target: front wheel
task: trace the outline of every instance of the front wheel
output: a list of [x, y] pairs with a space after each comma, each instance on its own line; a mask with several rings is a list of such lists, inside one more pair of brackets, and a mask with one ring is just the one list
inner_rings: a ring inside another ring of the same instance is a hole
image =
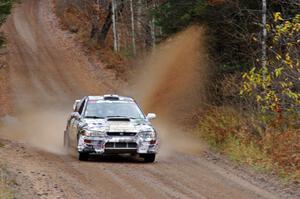
[[144, 162], [147, 163], [153, 163], [155, 160], [156, 154], [143, 154]]
[[89, 154], [87, 153], [79, 153], [78, 155], [78, 159], [81, 161], [87, 161], [89, 157]]

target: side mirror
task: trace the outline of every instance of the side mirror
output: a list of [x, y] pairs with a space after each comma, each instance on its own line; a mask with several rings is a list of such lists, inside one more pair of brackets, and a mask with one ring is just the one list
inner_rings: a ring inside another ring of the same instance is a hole
[[154, 113], [148, 113], [146, 117], [148, 120], [151, 120], [156, 118], [156, 114]]
[[72, 119], [73, 118], [79, 119], [81, 117], [79, 113], [77, 112], [72, 112], [71, 115]]
[[75, 100], [74, 104], [73, 105], [73, 111], [76, 112], [77, 107], [80, 102], [80, 100]]

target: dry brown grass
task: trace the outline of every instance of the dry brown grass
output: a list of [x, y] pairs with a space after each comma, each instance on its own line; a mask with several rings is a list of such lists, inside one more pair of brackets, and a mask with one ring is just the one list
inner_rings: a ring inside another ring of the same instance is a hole
[[5, 62], [4, 58], [0, 56], [0, 66], [3, 66], [1, 67], [0, 68], [0, 117], [10, 113], [12, 112], [11, 103], [11, 101], [9, 97], [9, 69]]
[[0, 198], [3, 199], [12, 199], [14, 198], [12, 190], [10, 188], [11, 185], [15, 183], [15, 179], [12, 179], [9, 175], [5, 165], [0, 165]]
[[[95, 62], [100, 62], [104, 64], [105, 68], [115, 71], [116, 77], [121, 79], [126, 80], [130, 69], [129, 65], [132, 62], [120, 53], [115, 53], [112, 48], [112, 41], [111, 34], [109, 33], [106, 40], [106, 45], [102, 46], [98, 43], [96, 39], [90, 39], [91, 24], [91, 20], [90, 16], [86, 14], [83, 10], [80, 10], [74, 6], [70, 5], [63, 4], [59, 1], [57, 1], [55, 7], [57, 16], [59, 17], [62, 28], [70, 32], [75, 33], [75, 37], [79, 43], [83, 46], [85, 52], [89, 55], [97, 58], [98, 60]], [[105, 19], [105, 13], [99, 12], [103, 14], [100, 14], [99, 27], [101, 27], [104, 19]]]
[[288, 173], [293, 173], [299, 177], [300, 177], [300, 131], [298, 128], [297, 130], [293, 129], [288, 129], [283, 132], [278, 132], [274, 129], [268, 129], [268, 130], [263, 138], [260, 143], [260, 144], [265, 152], [271, 156], [271, 157], [278, 166], [284, 168], [284, 170]]
[[274, 120], [271, 120], [263, 125], [260, 119], [261, 115], [250, 112], [244, 112], [238, 111], [236, 108], [220, 106], [222, 107], [209, 107], [203, 113], [198, 126], [198, 130], [200, 137], [207, 141], [212, 147], [223, 153], [233, 160], [250, 165], [257, 169], [262, 170], [275, 172], [282, 177], [300, 181], [300, 131], [290, 126], [282, 130], [273, 127]]

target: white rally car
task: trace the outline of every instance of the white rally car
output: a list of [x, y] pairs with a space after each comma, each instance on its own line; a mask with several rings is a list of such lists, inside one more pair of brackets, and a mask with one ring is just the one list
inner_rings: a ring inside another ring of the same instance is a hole
[[107, 154], [127, 154], [138, 155], [143, 158], [145, 162], [154, 162], [158, 147], [157, 133], [149, 121], [157, 116], [153, 113], [149, 113], [146, 117], [137, 104], [132, 98], [115, 95], [105, 95], [103, 96], [87, 96], [80, 100], [76, 100], [73, 108], [73, 112], [68, 120], [67, 127], [64, 134], [64, 145], [69, 149], [76, 149], [79, 156], [79, 160], [88, 160], [90, 154], [102, 155]]

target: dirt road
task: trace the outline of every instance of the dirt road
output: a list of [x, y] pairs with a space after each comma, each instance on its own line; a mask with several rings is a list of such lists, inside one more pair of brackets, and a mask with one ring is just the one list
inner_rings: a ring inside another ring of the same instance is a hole
[[[5, 141], [5, 146], [0, 149], [1, 164], [5, 164], [8, 170], [12, 173], [15, 180], [13, 187], [17, 198], [230, 198], [277, 198], [276, 194], [271, 193], [235, 175], [200, 156], [177, 153], [159, 156], [155, 164], [144, 164], [133, 158], [118, 157], [95, 159], [89, 162], [79, 162], [75, 157], [59, 154], [63, 128], [67, 114], [74, 99], [82, 95], [109, 92], [120, 86], [115, 83], [113, 75], [109, 72], [104, 70], [96, 72], [94, 67], [72, 42], [67, 33], [57, 29], [57, 21], [52, 11], [51, 4], [46, 0], [23, 0], [21, 4], [17, 6], [12, 15], [5, 24], [4, 29], [8, 33], [9, 49], [8, 60], [10, 71], [11, 98], [17, 113], [22, 111], [21, 117], [30, 118], [25, 114], [31, 110], [32, 126], [24, 129], [33, 133], [28, 136], [24, 136], [24, 140], [28, 142], [22, 144], [14, 141]], [[54, 138], [44, 133], [43, 138], [34, 135], [41, 133], [39, 127], [34, 123], [48, 124], [46, 133], [55, 134]], [[52, 110], [52, 115], [42, 122], [39, 114], [41, 109]], [[59, 144], [43, 148], [42, 144], [50, 139], [58, 139]], [[32, 137], [37, 137], [36, 141], [32, 141]], [[62, 113], [56, 116], [55, 113]], [[23, 137], [19, 135], [19, 139]]]

